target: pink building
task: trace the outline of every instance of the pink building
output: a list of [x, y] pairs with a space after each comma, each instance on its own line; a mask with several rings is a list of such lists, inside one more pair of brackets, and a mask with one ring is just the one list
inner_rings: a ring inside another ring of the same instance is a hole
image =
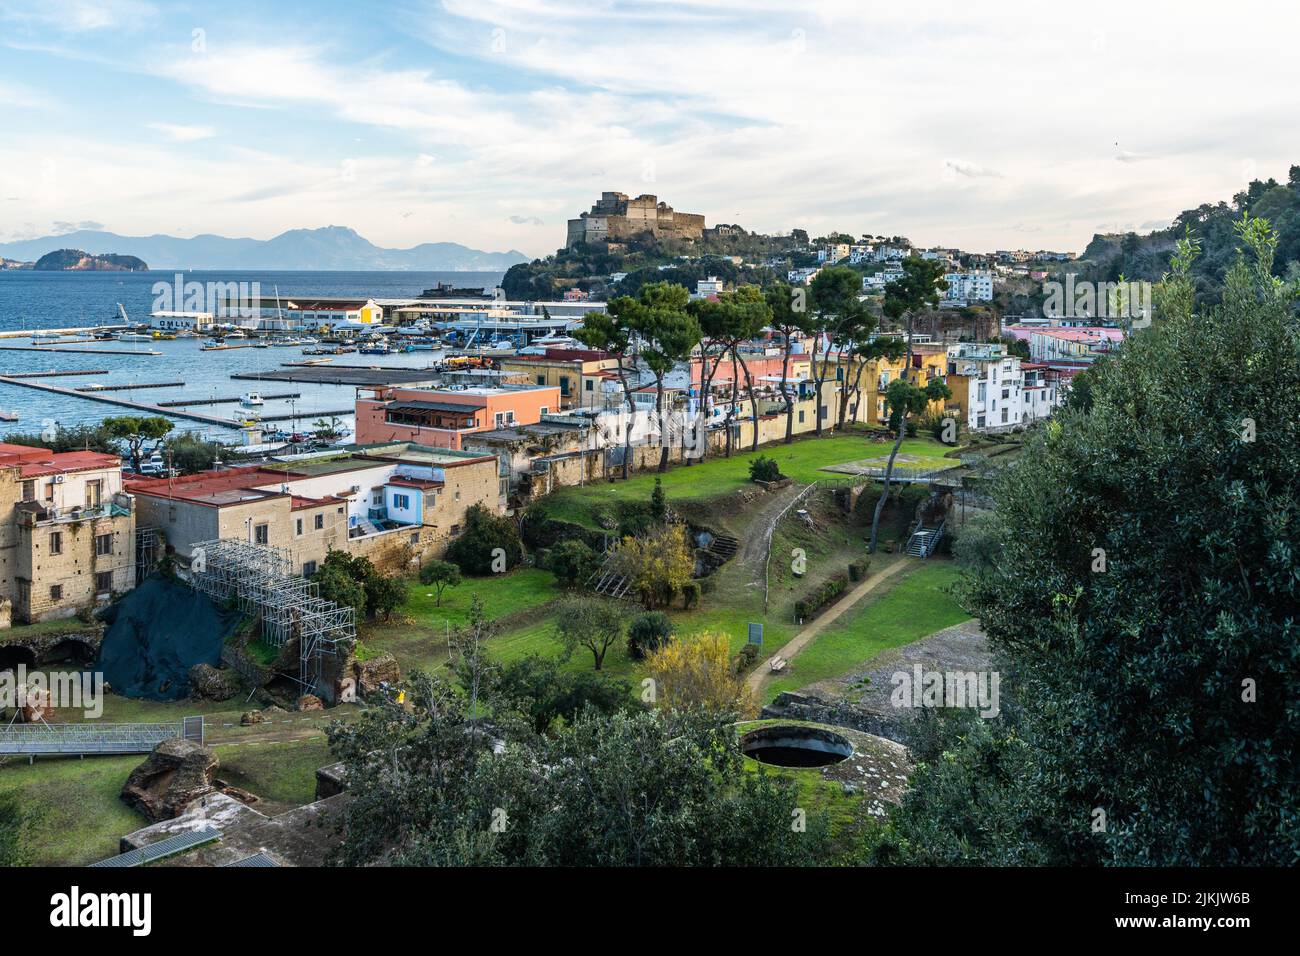
[[360, 445], [398, 440], [415, 442], [427, 446], [460, 450], [463, 436], [510, 425], [538, 423], [543, 415], [560, 410], [561, 399], [559, 387], [543, 386], [523, 388], [472, 388], [457, 390], [378, 388], [371, 390], [370, 397], [358, 397], [356, 404], [356, 440]]

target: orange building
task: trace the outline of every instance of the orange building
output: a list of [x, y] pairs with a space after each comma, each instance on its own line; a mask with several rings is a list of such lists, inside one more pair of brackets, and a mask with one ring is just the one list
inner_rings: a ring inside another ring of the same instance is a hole
[[359, 396], [356, 402], [356, 441], [361, 444], [395, 441], [408, 441], [432, 447], [460, 450], [462, 437], [477, 432], [515, 425], [535, 424], [546, 414], [559, 411], [561, 404], [560, 388], [553, 386], [519, 388], [470, 388], [455, 390], [406, 389], [384, 387], [370, 390], [369, 397]]

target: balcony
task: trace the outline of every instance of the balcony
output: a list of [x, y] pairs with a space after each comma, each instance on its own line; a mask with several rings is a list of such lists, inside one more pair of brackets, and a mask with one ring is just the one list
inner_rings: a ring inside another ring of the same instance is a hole
[[57, 508], [33, 501], [18, 502], [18, 524], [28, 528], [53, 524], [68, 524], [91, 520], [129, 516], [132, 512], [130, 505], [114, 501], [106, 502], [94, 507], [77, 506], [70, 508]]

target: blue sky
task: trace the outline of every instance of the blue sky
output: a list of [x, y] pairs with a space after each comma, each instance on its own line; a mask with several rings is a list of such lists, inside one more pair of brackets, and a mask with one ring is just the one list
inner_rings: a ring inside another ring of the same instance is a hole
[[506, 0], [380, 3], [166, 3], [147, 0], [0, 0], [0, 241], [42, 235], [92, 223], [123, 234], [223, 234], [266, 238], [290, 228], [346, 224], [382, 246], [445, 240], [541, 255], [563, 243], [564, 223], [606, 190], [655, 193], [678, 208], [756, 229], [887, 233], [966, 248], [1081, 248], [1096, 230], [1155, 228], [1187, 206], [1228, 197], [1253, 176], [1282, 178], [1299, 161], [1292, 43], [1300, 17], [1287, 6], [1101, 3], [1088, 5], [853, 2], [849, 0], [684, 0], [677, 2]]

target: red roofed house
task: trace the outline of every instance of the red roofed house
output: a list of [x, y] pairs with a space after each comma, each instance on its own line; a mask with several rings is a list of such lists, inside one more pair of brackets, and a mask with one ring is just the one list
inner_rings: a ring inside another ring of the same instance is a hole
[[135, 586], [135, 520], [132, 496], [123, 492], [120, 457], [88, 451], [56, 453], [40, 448], [0, 443], [0, 604], [0, 626], [7, 626], [12, 618], [25, 623], [71, 616]]
[[369, 556], [379, 564], [426, 554], [440, 554], [450, 540], [460, 533], [468, 508], [477, 503], [499, 512], [506, 491], [496, 457], [415, 445], [409, 442], [393, 442], [353, 447], [343, 454], [267, 465], [205, 472], [179, 478], [132, 479], [127, 485], [135, 498], [141, 524], [159, 528], [173, 551], [188, 558], [197, 542], [232, 538], [286, 549], [302, 575], [312, 575], [331, 549]]

